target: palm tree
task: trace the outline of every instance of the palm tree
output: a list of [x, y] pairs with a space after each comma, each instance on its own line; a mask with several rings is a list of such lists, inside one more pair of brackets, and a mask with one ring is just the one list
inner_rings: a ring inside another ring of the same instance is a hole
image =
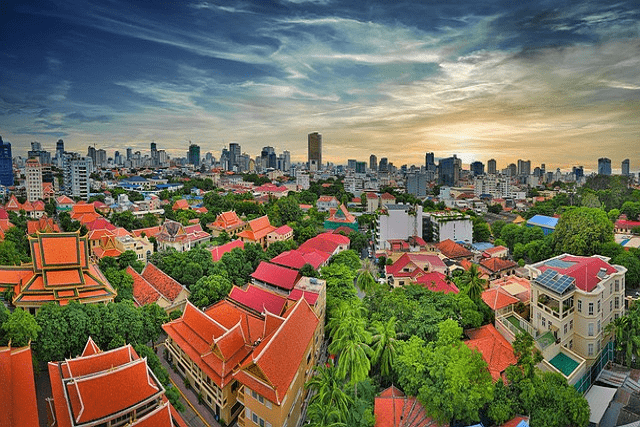
[[313, 427], [347, 427], [346, 423], [342, 421], [342, 415], [338, 409], [334, 407], [326, 407], [321, 404], [313, 403], [308, 406], [307, 415], [309, 422], [308, 426]]
[[372, 292], [377, 288], [377, 283], [376, 279], [378, 272], [377, 266], [369, 259], [365, 259], [362, 263], [356, 282], [357, 287], [363, 292], [367, 295]]
[[343, 302], [337, 307], [327, 325], [327, 329], [329, 330], [329, 336], [334, 339], [338, 336], [347, 337], [364, 336], [365, 332], [365, 321], [363, 317], [366, 313], [366, 308], [361, 304], [360, 300], [353, 300], [353, 303]]
[[340, 339], [333, 342], [336, 346], [340, 348], [338, 359], [337, 373], [338, 377], [344, 379], [349, 378], [349, 383], [355, 386], [354, 391], [357, 399], [357, 383], [367, 379], [371, 368], [370, 357], [372, 351], [367, 342], [356, 339]]
[[310, 400], [309, 412], [311, 409], [311, 405], [317, 405], [321, 408], [334, 408], [337, 415], [337, 421], [345, 421], [348, 411], [349, 406], [353, 403], [351, 398], [343, 390], [343, 384], [337, 373], [337, 369], [331, 364], [327, 366], [319, 366], [315, 368], [315, 375], [306, 383], [305, 387], [316, 393]]
[[480, 277], [480, 272], [478, 268], [477, 264], [472, 264], [470, 268], [463, 274], [461, 278], [461, 282], [466, 288], [467, 294], [472, 300], [477, 301], [480, 299], [481, 295], [484, 290], [484, 287], [487, 281]]
[[372, 351], [373, 349], [372, 363], [379, 366], [380, 372], [383, 377], [387, 378], [391, 375], [393, 362], [395, 361], [396, 353], [395, 345], [397, 337], [396, 328], [396, 317], [391, 317], [386, 323], [378, 322], [374, 322], [373, 326], [374, 334], [372, 337]]

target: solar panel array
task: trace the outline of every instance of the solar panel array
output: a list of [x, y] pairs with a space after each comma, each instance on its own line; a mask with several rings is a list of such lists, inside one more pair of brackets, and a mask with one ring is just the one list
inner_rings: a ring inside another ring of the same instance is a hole
[[548, 269], [535, 279], [536, 283], [554, 292], [559, 295], [562, 295], [569, 290], [575, 285], [575, 279], [569, 276], [563, 275], [551, 269]]

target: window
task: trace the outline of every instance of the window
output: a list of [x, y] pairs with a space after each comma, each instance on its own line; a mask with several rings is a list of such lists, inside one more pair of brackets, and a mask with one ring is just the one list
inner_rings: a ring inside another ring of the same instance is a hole
[[619, 290], [619, 280], [615, 280], [615, 291], [618, 292]]
[[610, 313], [613, 309], [613, 300], [610, 300]]
[[546, 318], [544, 317], [542, 317], [542, 326], [545, 327], [546, 325]]
[[610, 294], [614, 293], [613, 292], [613, 283], [610, 283]]
[[594, 305], [591, 301], [588, 305], [588, 313], [589, 315], [593, 315], [594, 313]]
[[601, 309], [601, 303], [599, 299], [597, 302], [597, 312], [600, 313]]
[[599, 319], [597, 322], [597, 332], [600, 333], [601, 331], [601, 322]]
[[569, 329], [572, 330], [573, 328], [573, 319], [571, 319], [569, 323]]
[[550, 319], [548, 323], [548, 327], [550, 330], [552, 326], [552, 322]]
[[569, 349], [572, 349], [573, 341], [574, 340], [570, 340], [569, 343]]
[[589, 345], [588, 343], [588, 354], [589, 356], [593, 356], [594, 352], [594, 346], [591, 342]]
[[594, 336], [594, 325], [593, 323], [589, 323], [588, 326], [588, 336]]
[[614, 305], [615, 309], [619, 309], [619, 300], [617, 296], [614, 299]]
[[582, 310], [582, 302], [583, 301], [579, 300], [577, 302], [577, 308], [578, 312], [581, 312]]
[[565, 323], [564, 326], [564, 334], [566, 335], [568, 332], [568, 324]]

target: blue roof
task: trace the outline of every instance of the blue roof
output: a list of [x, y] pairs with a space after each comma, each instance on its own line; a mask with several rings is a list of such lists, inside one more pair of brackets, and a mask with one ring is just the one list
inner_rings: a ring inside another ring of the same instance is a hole
[[515, 427], [529, 427], [529, 423], [527, 421], [523, 420]]
[[135, 175], [137, 176], [132, 176], [125, 179], [124, 181], [133, 182], [146, 182], [147, 180], [146, 178], [139, 176]]
[[480, 251], [484, 251], [486, 250], [494, 247], [494, 245], [489, 242], [478, 242], [471, 244], [471, 246], [474, 250]]
[[527, 221], [527, 225], [534, 226], [538, 226], [544, 228], [550, 228], [555, 229], [559, 219], [557, 218], [547, 216], [543, 215], [536, 215]]

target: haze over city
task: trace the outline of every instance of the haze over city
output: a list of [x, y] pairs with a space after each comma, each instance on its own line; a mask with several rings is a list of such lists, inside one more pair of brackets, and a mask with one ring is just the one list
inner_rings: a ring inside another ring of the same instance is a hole
[[234, 140], [253, 155], [266, 145], [291, 152], [293, 161], [305, 161], [308, 132], [322, 132], [324, 160], [344, 163], [348, 157], [365, 161], [372, 152], [397, 164], [423, 164], [426, 150], [444, 158], [456, 153], [465, 163], [496, 158], [501, 168], [521, 157], [562, 169], [581, 164], [594, 171], [598, 157], [611, 157], [614, 169], [627, 157], [636, 171], [640, 160], [640, 32], [638, 3], [630, 0], [607, 5], [602, 2], [457, 2], [453, 5], [430, 2], [371, 2], [308, 0], [244, 2], [204, 1], [180, 2], [86, 1], [71, 0], [52, 3], [28, 1], [3, 6], [0, 54], [0, 136], [12, 143], [15, 154], [26, 152], [31, 141], [39, 141], [50, 151], [61, 137], [69, 149], [84, 152], [89, 144], [111, 151], [128, 147], [146, 151], [153, 140], [174, 156], [184, 156], [190, 140], [215, 153]]

